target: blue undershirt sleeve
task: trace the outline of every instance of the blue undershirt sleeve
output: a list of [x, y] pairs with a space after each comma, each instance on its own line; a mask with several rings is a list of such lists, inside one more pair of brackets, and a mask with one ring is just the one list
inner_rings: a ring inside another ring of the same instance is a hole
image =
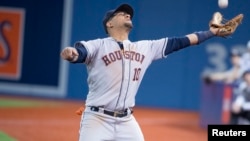
[[[184, 36], [185, 37], [179, 37], [169, 38], [168, 41], [166, 48], [164, 53], [166, 54], [164, 55], [167, 55], [175, 51], [177, 51], [181, 49], [185, 48], [191, 45], [190, 41], [188, 37]], [[198, 39], [198, 43], [196, 44], [199, 44], [215, 36], [210, 30], [206, 31], [201, 31], [193, 33], [196, 34], [196, 35]]]
[[79, 55], [77, 60], [74, 62], [71, 63], [81, 63], [85, 62], [87, 55], [87, 49], [83, 46], [85, 45], [80, 44], [79, 46], [79, 44], [75, 47]]
[[178, 51], [179, 50], [187, 47], [190, 46], [190, 42], [188, 37], [184, 36], [185, 37], [177, 37], [169, 38], [167, 43], [166, 48], [164, 53], [166, 54], [164, 55], [167, 55], [175, 51]]

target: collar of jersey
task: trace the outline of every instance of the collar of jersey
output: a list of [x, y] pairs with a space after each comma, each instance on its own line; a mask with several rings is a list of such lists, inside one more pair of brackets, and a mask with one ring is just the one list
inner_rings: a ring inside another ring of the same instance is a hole
[[[108, 37], [108, 39], [112, 40], [116, 42], [118, 42], [112, 37]], [[130, 44], [130, 40], [124, 40], [123, 43], [125, 42], [129, 42]]]

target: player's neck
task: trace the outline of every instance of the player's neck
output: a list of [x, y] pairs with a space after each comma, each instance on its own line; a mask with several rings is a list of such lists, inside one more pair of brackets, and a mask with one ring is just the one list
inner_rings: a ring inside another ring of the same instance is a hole
[[128, 36], [122, 36], [118, 35], [120, 36], [111, 36], [112, 38], [119, 42], [121, 42], [125, 40], [128, 40]]
[[119, 31], [115, 32], [111, 32], [110, 34], [110, 37], [114, 38], [115, 40], [121, 42], [125, 40], [129, 40], [128, 39], [129, 32]]

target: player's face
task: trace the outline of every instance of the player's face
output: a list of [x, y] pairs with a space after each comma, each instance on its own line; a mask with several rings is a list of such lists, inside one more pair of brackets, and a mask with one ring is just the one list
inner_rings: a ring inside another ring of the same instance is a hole
[[234, 56], [231, 56], [231, 63], [235, 66], [241, 65], [240, 64], [240, 56], [236, 55], [232, 55]]
[[113, 26], [124, 26], [130, 29], [133, 27], [132, 20], [131, 22], [131, 17], [128, 13], [124, 12], [117, 12], [116, 14], [115, 12], [113, 19], [112, 17], [111, 21], [113, 24]]

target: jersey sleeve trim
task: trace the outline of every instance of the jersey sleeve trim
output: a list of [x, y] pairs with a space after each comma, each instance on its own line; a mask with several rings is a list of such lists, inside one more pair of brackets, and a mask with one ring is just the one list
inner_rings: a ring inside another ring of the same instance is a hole
[[167, 54], [165, 54], [166, 46], [167, 46], [168, 38], [167, 39], [166, 37], [163, 45], [162, 54], [162, 58], [167, 58]]
[[81, 46], [85, 48], [86, 50], [86, 54], [84, 58], [86, 59], [82, 60], [83, 62], [82, 63], [88, 64], [89, 60], [89, 56], [90, 56], [89, 50], [87, 46], [87, 43], [84, 41], [78, 41], [80, 42], [76, 42], [74, 46], [75, 48], [79, 48]]

